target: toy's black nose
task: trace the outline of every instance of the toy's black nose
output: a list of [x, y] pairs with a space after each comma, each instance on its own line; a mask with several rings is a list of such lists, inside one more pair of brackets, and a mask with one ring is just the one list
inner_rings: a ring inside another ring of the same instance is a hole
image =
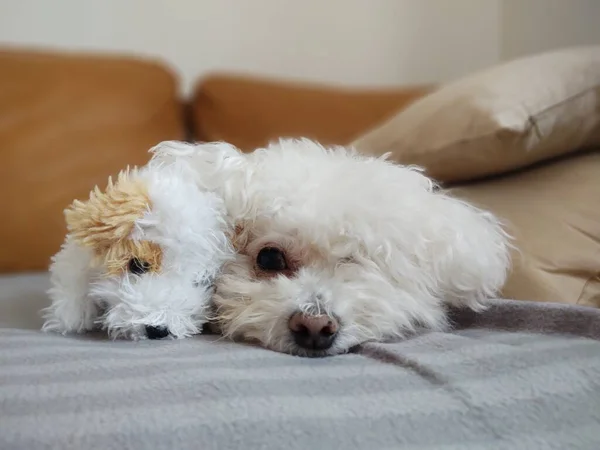
[[166, 337], [169, 335], [169, 331], [167, 327], [163, 327], [159, 326], [160, 327], [152, 326], [145, 326], [145, 329], [148, 339], [161, 339]]

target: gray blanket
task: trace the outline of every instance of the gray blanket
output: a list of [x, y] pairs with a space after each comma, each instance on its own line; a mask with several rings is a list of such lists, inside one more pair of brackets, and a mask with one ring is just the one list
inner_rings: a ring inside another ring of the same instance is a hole
[[88, 336], [76, 338], [42, 334], [32, 329], [0, 328], [0, 450], [73, 449], [97, 450], [127, 449], [220, 450], [243, 449], [569, 449], [600, 450], [600, 310], [557, 305], [498, 300], [481, 315], [454, 311], [455, 328], [447, 333], [427, 333], [397, 343], [367, 344], [346, 355], [321, 359], [307, 359], [280, 354], [248, 345], [227, 342], [214, 335], [179, 341], [112, 342]]

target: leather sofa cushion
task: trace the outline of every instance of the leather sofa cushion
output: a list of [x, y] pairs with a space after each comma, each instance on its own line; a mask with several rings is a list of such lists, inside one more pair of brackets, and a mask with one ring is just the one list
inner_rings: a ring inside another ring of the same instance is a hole
[[245, 151], [251, 151], [281, 137], [304, 137], [317, 140], [324, 144], [347, 144], [362, 133], [425, 94], [434, 90], [432, 86], [420, 86], [379, 89], [344, 88], [301, 82], [281, 81], [249, 76], [216, 74], [200, 80], [195, 89], [191, 103], [196, 141], [226, 141]]
[[51, 257], [59, 248], [66, 232], [62, 210], [76, 198], [86, 197], [95, 184], [105, 185], [107, 177], [130, 165], [144, 164], [149, 157], [148, 149], [161, 140], [184, 138], [180, 103], [177, 98], [177, 81], [168, 69], [156, 62], [116, 57], [9, 50], [0, 51], [0, 182], [2, 220], [0, 224], [0, 271], [36, 270], [47, 268]]

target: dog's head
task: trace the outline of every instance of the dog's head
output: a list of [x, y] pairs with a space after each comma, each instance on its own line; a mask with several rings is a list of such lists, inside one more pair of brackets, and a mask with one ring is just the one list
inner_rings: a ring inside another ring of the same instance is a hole
[[[419, 169], [395, 165], [381, 158], [366, 157], [344, 148], [326, 149], [311, 141], [285, 140], [249, 154], [235, 153], [228, 147], [219, 167], [230, 167], [224, 176], [221, 191], [236, 229], [233, 243], [237, 251], [236, 260], [226, 264], [216, 283], [215, 303], [217, 319], [223, 333], [231, 337], [257, 341], [274, 350], [309, 356], [337, 354], [366, 341], [403, 336], [421, 326], [437, 329], [445, 324], [444, 303], [477, 308], [503, 285], [509, 263], [507, 237], [494, 216], [442, 193]], [[205, 161], [210, 152], [195, 149], [197, 161]]]
[[206, 320], [206, 310], [213, 287], [213, 281], [223, 262], [230, 256], [223, 205], [218, 195], [200, 190], [187, 174], [183, 165], [173, 163], [123, 171], [114, 183], [110, 180], [105, 191], [95, 188], [87, 201], [75, 201], [65, 212], [68, 230], [68, 239], [91, 253], [91, 274], [89, 294], [105, 311], [99, 322], [114, 337], [123, 336], [135, 339], [140, 338], [184, 337], [196, 333]]

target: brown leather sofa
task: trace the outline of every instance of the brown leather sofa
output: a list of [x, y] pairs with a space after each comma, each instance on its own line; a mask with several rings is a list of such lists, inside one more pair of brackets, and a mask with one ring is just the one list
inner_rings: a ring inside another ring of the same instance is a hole
[[[60, 245], [65, 232], [62, 210], [75, 198], [85, 197], [94, 185], [106, 183], [107, 178], [128, 165], [144, 164], [148, 158], [148, 149], [159, 141], [175, 139], [202, 141], [225, 140], [248, 152], [278, 137], [309, 137], [327, 144], [349, 144], [436, 89], [432, 86], [406, 86], [379, 90], [343, 88], [228, 74], [213, 74], [199, 79], [189, 100], [180, 98], [178, 78], [163, 62], [126, 56], [42, 52], [20, 49], [7, 49], [0, 52], [0, 188], [3, 219], [0, 223], [0, 272], [10, 273], [45, 270]], [[572, 239], [566, 235], [575, 228], [582, 229], [575, 216], [584, 221], [592, 220], [590, 210], [600, 211], [598, 196], [595, 205], [573, 211], [568, 206], [584, 196], [600, 194], [600, 181], [591, 189], [592, 179], [600, 180], [600, 157], [593, 156], [575, 156], [567, 162], [551, 163], [551, 167], [529, 168], [525, 174], [505, 174], [501, 180], [493, 178], [455, 185], [458, 193], [509, 217], [526, 254], [517, 255], [516, 267], [504, 295], [519, 299], [556, 301], [600, 306], [600, 229], [592, 225]], [[574, 249], [565, 250], [565, 244], [585, 247], [583, 262]], [[573, 173], [583, 174], [585, 186], [575, 183], [582, 177]], [[522, 207], [510, 207], [522, 200]], [[538, 215], [538, 220], [531, 220], [531, 214]], [[536, 232], [536, 228], [544, 227], [545, 232]], [[540, 188], [543, 179], [548, 185]], [[547, 193], [539, 197], [538, 190]]]

